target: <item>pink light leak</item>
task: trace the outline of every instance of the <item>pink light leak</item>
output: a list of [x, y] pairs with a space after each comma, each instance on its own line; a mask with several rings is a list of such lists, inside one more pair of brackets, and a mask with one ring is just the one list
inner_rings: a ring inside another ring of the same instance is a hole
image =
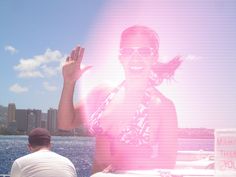
[[[92, 88], [102, 83], [107, 83], [113, 87], [117, 86], [124, 78], [124, 71], [118, 59], [120, 38], [121, 32], [128, 27], [134, 25], [138, 24], [147, 26], [153, 29], [159, 34], [160, 46], [159, 52], [160, 60], [166, 61], [179, 54], [171, 50], [181, 45], [180, 40], [172, 40], [177, 37], [173, 35], [173, 26], [165, 22], [173, 22], [172, 16], [175, 16], [174, 11], [164, 7], [163, 2], [153, 1], [148, 1], [148, 3], [139, 1], [128, 1], [124, 2], [112, 1], [102, 8], [100, 16], [99, 14], [95, 23], [90, 29], [90, 34], [86, 43], [85, 48], [86, 48], [83, 63], [89, 65], [93, 65], [93, 68], [81, 78], [81, 82], [80, 95], [86, 96]], [[166, 92], [171, 99], [176, 103], [181, 103], [178, 105], [182, 105], [182, 101], [184, 94], [178, 94], [178, 83], [174, 81], [174, 85], [163, 83], [160, 88], [164, 93]], [[178, 78], [179, 71], [175, 75], [176, 80], [180, 80]], [[169, 16], [163, 16], [163, 13], [169, 13]], [[183, 105], [184, 108], [187, 105]]]
[[[97, 111], [93, 115], [89, 116], [94, 124], [91, 125], [99, 125], [95, 122], [101, 118], [97, 116], [103, 115], [101, 122], [101, 127], [113, 137], [115, 143], [113, 148], [115, 156], [112, 156], [112, 163], [120, 168], [132, 169], [134, 167], [138, 167], [147, 168], [156, 167], [157, 161], [161, 161], [159, 165], [160, 168], [172, 168], [175, 163], [177, 126], [175, 110], [172, 105], [165, 105], [166, 103], [162, 104], [166, 106], [164, 110], [168, 113], [167, 117], [173, 121], [165, 125], [165, 131], [160, 131], [158, 142], [160, 146], [156, 146], [157, 137], [151, 137], [151, 132], [147, 142], [139, 143], [140, 146], [130, 143], [126, 143], [125, 139], [121, 141], [117, 139], [121, 135], [124, 137], [133, 136], [134, 130], [130, 130], [130, 132], [123, 136], [124, 128], [128, 127], [127, 131], [129, 131], [130, 120], [134, 117], [137, 108], [137, 104], [142, 100], [140, 90], [144, 91], [138, 87], [146, 87], [147, 79], [151, 67], [153, 63], [152, 56], [147, 61], [143, 61], [143, 68], [140, 79], [137, 83], [134, 78], [134, 74], [129, 70], [131, 68], [130, 63], [123, 63], [126, 72], [133, 84], [131, 88], [138, 92], [127, 93], [126, 91], [127, 97], [126, 97], [122, 91], [115, 94], [122, 94], [124, 95], [118, 95], [114, 98], [113, 107], [111, 102], [111, 104], [108, 111], [103, 113], [104, 107], [100, 108], [94, 110], [91, 106], [100, 106], [98, 105], [88, 105], [87, 109]], [[84, 61], [85, 61], [94, 66], [93, 70], [86, 74], [82, 81], [82, 92], [87, 91], [105, 80], [111, 81], [111, 84], [115, 86], [124, 79], [124, 72], [121, 66], [118, 55], [121, 32], [128, 27], [137, 24], [143, 25], [155, 29], [152, 24], [151, 26], [146, 23], [151, 19], [147, 17], [142, 17], [144, 10], [139, 11], [143, 5], [139, 3], [135, 5], [139, 8], [136, 12], [131, 12], [126, 9], [115, 9], [118, 11], [112, 11], [109, 7], [103, 14], [91, 32], [86, 49]], [[132, 39], [130, 43], [126, 44], [127, 46], [142, 47], [142, 43], [144, 40], [146, 46], [151, 47], [150, 41], [145, 38], [142, 35], [137, 38]], [[94, 94], [92, 99], [97, 99], [101, 98], [101, 95]], [[155, 151], [158, 151], [158, 160], [156, 159], [157, 155], [153, 158], [151, 158]], [[135, 14], [143, 18], [136, 18], [130, 14]], [[125, 98], [128, 97], [129, 102], [127, 103]], [[142, 163], [147, 160], [146, 166]], [[140, 140], [141, 135], [137, 135]], [[144, 8], [151, 8], [151, 3], [149, 7]], [[139, 104], [143, 109], [143, 105]], [[103, 141], [110, 141], [108, 140], [104, 139]], [[157, 148], [161, 148], [160, 152]], [[103, 159], [106, 157], [101, 157], [99, 158]], [[96, 146], [100, 145], [98, 142]], [[136, 90], [133, 88], [139, 88]], [[103, 104], [107, 105], [108, 103]]]
[[[177, 2], [170, 3], [162, 1], [128, 1], [113, 1], [104, 6], [95, 23], [91, 27], [89, 36], [85, 45], [86, 50], [83, 62], [85, 64], [95, 66], [81, 78], [81, 95], [85, 96], [93, 87], [105, 82], [113, 86], [118, 85], [124, 78], [124, 72], [118, 58], [120, 35], [123, 30], [130, 26], [138, 24], [150, 27], [158, 33], [160, 42], [159, 57], [161, 61], [167, 61], [177, 55], [186, 56], [192, 56], [199, 59], [195, 60], [187, 60], [175, 74], [174, 81], [168, 82], [164, 82], [159, 88], [161, 92], [171, 99], [175, 104], [177, 109], [179, 125], [181, 127], [211, 127], [220, 126], [225, 113], [230, 118], [230, 111], [227, 111], [227, 107], [224, 107], [224, 111], [214, 111], [223, 109], [216, 105], [218, 97], [214, 94], [218, 90], [213, 91], [209, 88], [209, 80], [204, 76], [209, 76], [209, 70], [206, 70], [207, 58], [202, 58], [199, 53], [200, 43], [197, 39], [207, 40], [207, 36], [203, 36], [196, 30], [205, 23], [204, 18], [195, 22], [195, 18], [201, 10], [193, 8], [189, 3], [185, 7], [185, 3], [180, 4]], [[212, 99], [203, 100], [200, 95], [211, 95]], [[214, 105], [209, 109], [209, 105]], [[212, 51], [208, 49], [210, 53]], [[205, 51], [206, 49], [201, 49]]]
[[167, 18], [163, 19], [163, 18], [158, 19], [158, 15], [165, 9], [161, 9], [157, 12], [155, 7], [161, 6], [161, 3], [156, 1], [149, 1], [149, 3], [137, 1], [129, 1], [123, 2], [113, 1], [104, 6], [94, 25], [90, 28], [90, 34], [87, 41], [85, 54], [83, 62], [86, 64], [94, 66], [90, 73], [85, 74], [82, 79], [82, 83], [81, 94], [86, 95], [92, 87], [98, 85], [102, 82], [106, 82], [113, 86], [115, 86], [121, 82], [124, 78], [124, 72], [118, 59], [120, 38], [121, 32], [126, 28], [130, 26], [138, 24], [150, 27], [157, 31], [158, 34], [161, 27], [160, 23], [164, 22]]

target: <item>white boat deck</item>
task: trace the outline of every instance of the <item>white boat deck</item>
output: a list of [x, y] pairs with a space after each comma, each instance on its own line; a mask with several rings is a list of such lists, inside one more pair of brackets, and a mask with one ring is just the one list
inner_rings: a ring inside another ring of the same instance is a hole
[[[215, 175], [214, 164], [214, 152], [210, 151], [179, 151], [177, 157], [176, 168], [172, 170], [167, 169], [163, 169], [141, 170], [137, 170], [119, 171], [111, 173], [107, 173], [101, 172], [94, 174], [90, 177], [116, 177], [120, 176], [121, 177], [151, 177], [155, 176], [156, 177], [218, 177], [220, 176]], [[227, 174], [226, 176], [224, 175], [219, 177], [236, 177], [236, 174]], [[10, 177], [10, 175], [8, 174], [0, 174], [0, 177]], [[78, 176], [79, 177], [79, 173]]]
[[209, 170], [211, 169], [206, 170], [198, 169], [184, 169], [168, 170], [160, 169], [162, 170], [155, 169], [153, 170], [133, 171], [129, 171], [113, 173], [106, 173], [100, 172], [93, 175], [90, 177], [115, 177], [119, 176], [124, 177], [162, 177], [214, 177], [214, 170]]
[[[92, 177], [115, 177], [119, 176], [124, 177], [154, 177], [152, 176], [159, 177], [214, 177], [215, 173], [214, 168], [214, 152], [212, 151], [179, 151], [178, 154], [177, 158], [176, 167], [174, 170], [164, 169], [142, 170], [116, 171], [118, 172], [112, 173], [104, 173], [102, 172], [92, 175]], [[236, 176], [232, 176], [232, 177], [236, 177]]]

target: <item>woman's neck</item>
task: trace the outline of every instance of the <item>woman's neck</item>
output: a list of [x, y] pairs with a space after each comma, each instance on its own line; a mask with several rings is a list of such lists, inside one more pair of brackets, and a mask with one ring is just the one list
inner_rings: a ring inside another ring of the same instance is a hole
[[147, 88], [148, 82], [147, 80], [142, 81], [140, 80], [126, 80], [125, 83], [125, 94], [127, 98], [134, 98], [136, 97], [137, 99], [142, 97], [146, 88]]

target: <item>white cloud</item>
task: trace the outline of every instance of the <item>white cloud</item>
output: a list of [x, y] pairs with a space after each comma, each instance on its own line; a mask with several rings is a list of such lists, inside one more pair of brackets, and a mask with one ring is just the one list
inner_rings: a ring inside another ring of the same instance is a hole
[[56, 67], [50, 67], [46, 65], [44, 65], [42, 66], [41, 67], [42, 70], [45, 76], [46, 74], [48, 77], [56, 75], [58, 70]]
[[[194, 61], [202, 59], [202, 57], [201, 56], [197, 56], [192, 54], [188, 54], [186, 55], [181, 56], [180, 54], [180, 58], [185, 61]], [[170, 56], [160, 56], [161, 61], [163, 62], [167, 62], [171, 60], [172, 59], [174, 59], [169, 57]]]
[[57, 87], [49, 84], [48, 82], [43, 82], [43, 84], [44, 88], [48, 91], [53, 91], [57, 90]]
[[31, 71], [23, 70], [25, 71], [21, 71], [18, 75], [19, 77], [24, 78], [34, 78], [39, 77], [43, 78], [44, 77], [42, 73], [39, 71]]
[[58, 69], [62, 61], [64, 61], [65, 57], [65, 56], [62, 55], [60, 51], [56, 50], [47, 49], [44, 54], [40, 55], [37, 55], [31, 58], [25, 59], [20, 59], [20, 63], [13, 68], [17, 71], [18, 71], [18, 77], [25, 78], [34, 78], [39, 77], [43, 78], [46, 77], [50, 77], [57, 74], [58, 73]]
[[16, 83], [17, 84], [15, 84], [11, 86], [10, 86], [9, 90], [12, 92], [17, 93], [28, 92], [28, 88], [26, 87], [24, 87]]
[[17, 49], [12, 46], [8, 45], [6, 46], [5, 46], [4, 50], [5, 48], [5, 51], [12, 53], [10, 54], [14, 54], [18, 52]]
[[181, 58], [185, 59], [183, 60], [188, 60], [193, 61], [203, 59], [199, 56], [194, 55], [190, 54]]

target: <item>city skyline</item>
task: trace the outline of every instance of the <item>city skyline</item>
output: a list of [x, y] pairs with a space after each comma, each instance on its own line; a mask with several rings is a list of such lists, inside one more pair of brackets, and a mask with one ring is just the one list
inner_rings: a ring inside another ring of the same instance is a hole
[[[83, 125], [70, 131], [64, 131], [57, 128], [57, 109], [49, 108], [47, 112], [48, 113], [43, 113], [41, 110], [37, 109], [16, 109], [16, 105], [13, 103], [9, 103], [7, 109], [7, 115], [5, 118], [5, 123], [1, 122], [0, 123], [0, 136], [2, 132], [5, 135], [15, 135], [13, 134], [20, 135], [25, 135], [29, 132], [34, 128], [39, 127], [48, 129], [52, 135], [61, 136], [61, 135], [72, 136], [78, 135], [79, 136], [90, 136], [86, 128], [86, 125]], [[214, 129], [207, 128], [201, 127], [194, 127], [190, 128], [178, 127], [178, 137], [181, 138], [191, 138], [214, 139]], [[2, 113], [1, 110], [0, 113]]]
[[[43, 113], [42, 110], [38, 109], [17, 109], [15, 103], [9, 103], [6, 112], [7, 114], [0, 119], [4, 118], [3, 119], [0, 123], [0, 131], [3, 132], [13, 134], [26, 133], [37, 127], [47, 128], [52, 134], [54, 134], [58, 133], [57, 122], [57, 109], [49, 108], [47, 111], [47, 113]], [[0, 112], [2, 116], [2, 109]]]
[[85, 96], [92, 87], [107, 81], [113, 86], [122, 81], [123, 77], [122, 69], [118, 61], [119, 39], [121, 31], [127, 27], [136, 24], [147, 25], [157, 31], [160, 39], [160, 60], [167, 61], [179, 54], [183, 57], [184, 63], [176, 73], [173, 81], [163, 83], [158, 89], [175, 103], [178, 118], [179, 126], [184, 127], [229, 128], [235, 128], [236, 104], [236, 86], [234, 82], [236, 78], [235, 42], [236, 32], [236, 2], [231, 0], [185, 1], [137, 1], [110, 1], [106, 0], [86, 1], [44, 1], [33, 2], [29, 0], [18, 2], [12, 0], [6, 1], [2, 0], [0, 4], [0, 18], [1, 22], [0, 41], [0, 78], [1, 82], [0, 91], [0, 105], [6, 106], [10, 103], [15, 103], [18, 109], [39, 109], [46, 113], [48, 108], [57, 108], [63, 81], [61, 73], [61, 66], [66, 57], [75, 46], [79, 44], [86, 48], [83, 65], [93, 65], [92, 69], [83, 76], [77, 86], [74, 99], [78, 101], [78, 96]]

